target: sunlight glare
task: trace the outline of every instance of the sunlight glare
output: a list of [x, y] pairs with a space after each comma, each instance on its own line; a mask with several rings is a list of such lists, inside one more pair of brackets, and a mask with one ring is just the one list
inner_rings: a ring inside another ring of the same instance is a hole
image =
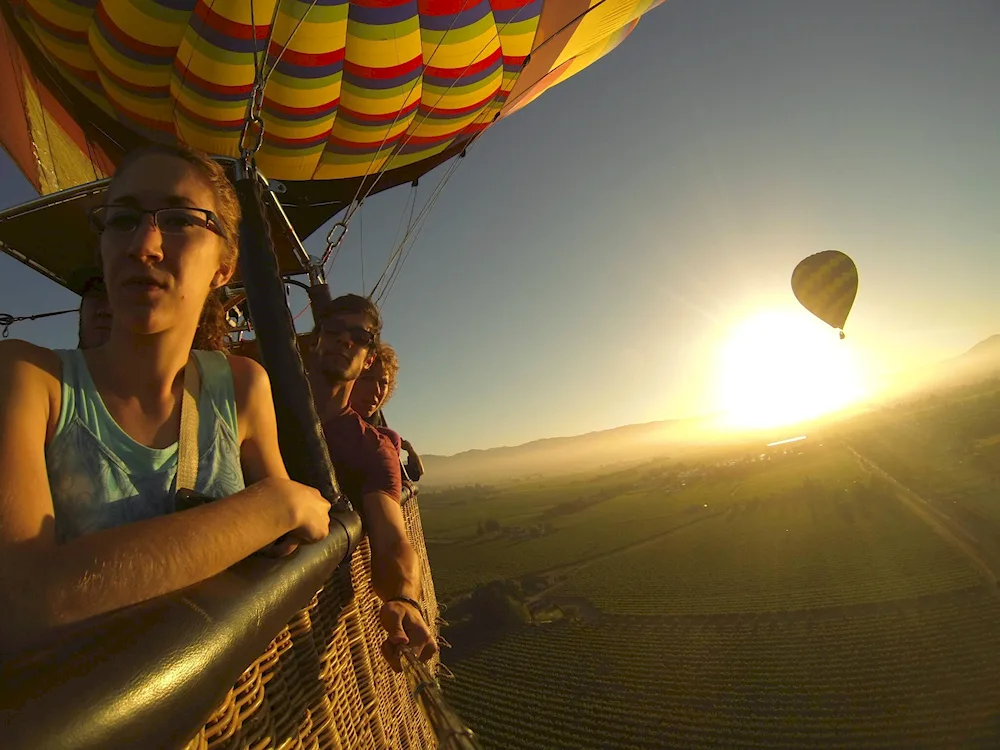
[[857, 403], [867, 395], [868, 390], [856, 353], [849, 340], [840, 340], [832, 329], [806, 316], [786, 311], [767, 311], [755, 315], [736, 326], [720, 352], [719, 395], [723, 426], [732, 429], [769, 428], [793, 424], [832, 413]]

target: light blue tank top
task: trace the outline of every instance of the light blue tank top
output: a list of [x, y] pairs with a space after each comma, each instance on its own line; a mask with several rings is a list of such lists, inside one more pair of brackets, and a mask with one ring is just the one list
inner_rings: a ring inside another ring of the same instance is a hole
[[[108, 412], [92, 380], [82, 350], [56, 350], [62, 362], [62, 404], [56, 431], [46, 450], [46, 465], [54, 504], [56, 538], [61, 541], [114, 526], [168, 514], [175, 510], [175, 484], [177, 464], [177, 443], [160, 450], [139, 444], [124, 432]], [[201, 390], [199, 398], [199, 464], [195, 492], [214, 498], [226, 497], [245, 487], [241, 468], [234, 384], [228, 361], [222, 352], [194, 351], [201, 378]]]

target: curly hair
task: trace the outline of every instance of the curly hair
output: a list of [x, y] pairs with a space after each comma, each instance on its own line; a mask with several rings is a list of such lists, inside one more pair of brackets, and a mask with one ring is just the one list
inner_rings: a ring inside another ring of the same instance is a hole
[[[221, 238], [223, 243], [222, 262], [235, 268], [238, 261], [239, 251], [239, 229], [241, 217], [241, 208], [234, 188], [222, 166], [205, 153], [180, 145], [153, 143], [134, 150], [127, 154], [117, 169], [111, 184], [137, 162], [146, 156], [161, 155], [179, 159], [193, 167], [209, 186], [213, 193], [216, 217], [226, 236]], [[220, 290], [211, 290], [205, 300], [192, 348], [203, 350], [228, 351], [228, 337], [230, 327], [226, 319]]]
[[380, 409], [390, 399], [396, 389], [399, 369], [399, 363], [398, 358], [393, 348], [389, 345], [383, 342], [379, 342], [376, 351], [376, 358], [381, 364], [388, 381], [386, 393], [379, 405]]

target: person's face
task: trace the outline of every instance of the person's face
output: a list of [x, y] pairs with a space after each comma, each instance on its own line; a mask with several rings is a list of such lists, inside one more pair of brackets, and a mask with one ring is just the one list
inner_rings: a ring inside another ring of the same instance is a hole
[[115, 315], [115, 322], [136, 333], [157, 333], [182, 324], [196, 326], [209, 291], [225, 284], [234, 272], [232, 264], [223, 262], [225, 243], [203, 212], [182, 210], [158, 215], [155, 227], [151, 214], [139, 212], [163, 209], [205, 209], [214, 213], [216, 206], [209, 183], [194, 167], [181, 159], [169, 155], [151, 154], [134, 163], [116, 179], [110, 190], [102, 219], [104, 226], [100, 245], [108, 296]]
[[82, 299], [80, 308], [79, 345], [80, 349], [88, 349], [102, 346], [110, 337], [112, 322], [112, 309], [106, 293], [102, 286], [88, 291]]
[[350, 404], [353, 409], [366, 418], [374, 414], [382, 404], [388, 391], [389, 381], [381, 360], [375, 359], [371, 366], [362, 373], [353, 386], [350, 399]]
[[316, 346], [316, 357], [319, 370], [329, 382], [347, 382], [356, 381], [371, 364], [374, 358], [373, 347], [373, 335], [368, 317], [361, 313], [345, 313], [325, 316], [321, 321]]

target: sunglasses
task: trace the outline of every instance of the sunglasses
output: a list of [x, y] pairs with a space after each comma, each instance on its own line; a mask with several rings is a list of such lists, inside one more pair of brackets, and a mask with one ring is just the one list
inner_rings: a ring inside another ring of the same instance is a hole
[[326, 336], [335, 337], [347, 332], [353, 344], [359, 346], [370, 347], [374, 344], [375, 338], [375, 334], [360, 326], [349, 326], [335, 319], [326, 319], [321, 322], [321, 333]]

